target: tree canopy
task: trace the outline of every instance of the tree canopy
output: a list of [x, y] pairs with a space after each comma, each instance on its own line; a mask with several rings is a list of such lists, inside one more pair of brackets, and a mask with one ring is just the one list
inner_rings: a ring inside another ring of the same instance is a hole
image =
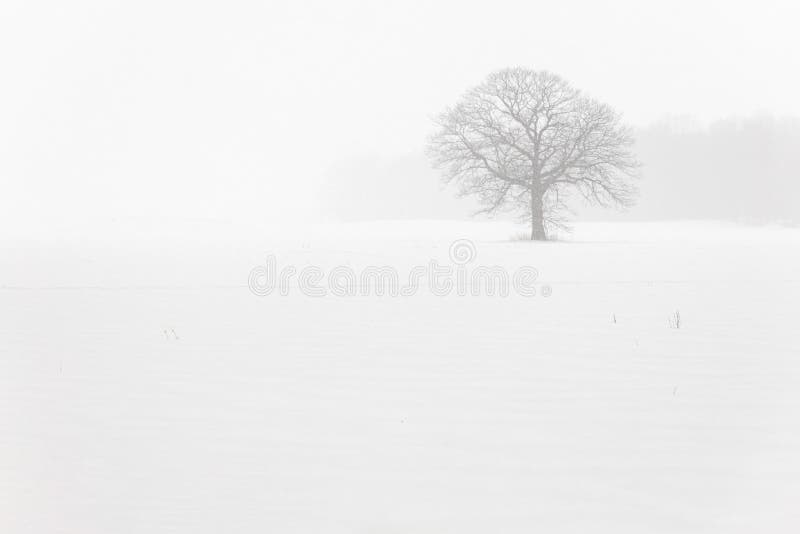
[[447, 182], [457, 182], [462, 195], [476, 195], [484, 207], [481, 211], [489, 214], [505, 209], [517, 211], [531, 223], [531, 239], [544, 240], [551, 228], [565, 226], [568, 195], [577, 193], [590, 202], [605, 206], [629, 206], [635, 198], [635, 179], [638, 175], [639, 164], [632, 150], [633, 138], [630, 128], [623, 124], [620, 114], [607, 105], [583, 94], [559, 76], [546, 71], [512, 68], [492, 73], [483, 83], [471, 89], [452, 107], [440, 114], [436, 120], [436, 130], [429, 139], [428, 154]]

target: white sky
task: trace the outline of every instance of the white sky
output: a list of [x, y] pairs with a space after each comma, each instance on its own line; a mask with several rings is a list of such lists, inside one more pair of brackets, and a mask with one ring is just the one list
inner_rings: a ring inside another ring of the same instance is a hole
[[319, 184], [330, 168], [357, 157], [402, 155], [420, 150], [430, 129], [429, 118], [494, 69], [514, 65], [551, 69], [624, 112], [632, 124], [643, 125], [668, 115], [689, 115], [705, 121], [724, 116], [763, 113], [800, 115], [800, 8], [790, 1], [599, 2], [595, 1], [392, 2], [145, 2], [4, 0], [0, 6], [0, 210], [7, 218], [25, 220], [51, 216], [304, 217], [317, 211]]

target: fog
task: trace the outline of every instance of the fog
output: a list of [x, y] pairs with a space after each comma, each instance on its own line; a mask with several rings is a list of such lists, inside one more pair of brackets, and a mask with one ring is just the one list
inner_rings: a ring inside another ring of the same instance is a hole
[[[800, 299], [800, 77], [797, 3], [698, 1], [340, 1], [2, 0], [0, 15], [0, 534], [144, 532], [150, 534], [242, 532], [475, 534], [489, 532], [709, 533], [799, 533], [800, 455], [800, 370], [797, 303]], [[626, 213], [585, 206], [574, 194], [627, 206], [636, 180], [641, 196]], [[495, 220], [469, 216], [479, 208], [511, 207]], [[472, 194], [457, 199], [455, 185]]]
[[[433, 116], [492, 70], [514, 64], [556, 71], [589, 93], [615, 106], [642, 133], [643, 159], [655, 160], [651, 191], [663, 192], [689, 185], [696, 191], [708, 191], [733, 172], [738, 183], [764, 179], [763, 169], [729, 165], [713, 178], [704, 164], [724, 160], [721, 132], [679, 138], [652, 127], [670, 116], [690, 117], [702, 128], [727, 117], [800, 116], [795, 25], [800, 9], [790, 2], [760, 2], [757, 9], [730, 2], [674, 2], [656, 7], [635, 2], [442, 2], [438, 3], [306, 2], [299, 4], [268, 2], [4, 2], [0, 12], [0, 185], [0, 211], [6, 224], [26, 226], [91, 218], [298, 220], [384, 216], [463, 217], [471, 208], [442, 191], [420, 156]], [[698, 217], [704, 207], [688, 205], [666, 212], [677, 204], [645, 196], [632, 217]], [[400, 193], [388, 207], [362, 193], [371, 176], [374, 189], [428, 191], [432, 198], [417, 204]], [[772, 153], [767, 138], [755, 140], [770, 177], [795, 172], [776, 163], [791, 144]], [[749, 215], [733, 208], [709, 211], [708, 217]], [[782, 203], [781, 214], [792, 211], [777, 192], [768, 197]], [[674, 143], [666, 159], [658, 140]], [[744, 139], [730, 141], [738, 152]]]

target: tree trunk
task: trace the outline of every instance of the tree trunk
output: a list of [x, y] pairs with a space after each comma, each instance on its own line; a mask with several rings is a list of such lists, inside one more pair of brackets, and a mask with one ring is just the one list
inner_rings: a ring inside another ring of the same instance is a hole
[[544, 228], [543, 205], [543, 195], [534, 189], [531, 189], [531, 240], [543, 241], [548, 239]]

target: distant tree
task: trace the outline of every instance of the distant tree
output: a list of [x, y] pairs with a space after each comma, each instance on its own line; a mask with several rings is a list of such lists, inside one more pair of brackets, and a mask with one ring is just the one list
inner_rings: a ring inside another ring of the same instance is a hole
[[503, 209], [518, 211], [531, 222], [531, 240], [546, 240], [552, 228], [565, 226], [566, 197], [574, 191], [590, 202], [604, 206], [629, 206], [635, 198], [635, 181], [640, 166], [632, 150], [633, 139], [631, 131], [612, 108], [585, 95], [558, 76], [546, 71], [511, 68], [492, 73], [482, 84], [470, 90], [452, 107], [444, 111], [436, 120], [437, 129], [429, 139], [427, 151], [436, 168], [442, 170], [444, 181], [458, 183], [461, 195], [476, 195], [485, 208], [478, 212], [491, 214]]

